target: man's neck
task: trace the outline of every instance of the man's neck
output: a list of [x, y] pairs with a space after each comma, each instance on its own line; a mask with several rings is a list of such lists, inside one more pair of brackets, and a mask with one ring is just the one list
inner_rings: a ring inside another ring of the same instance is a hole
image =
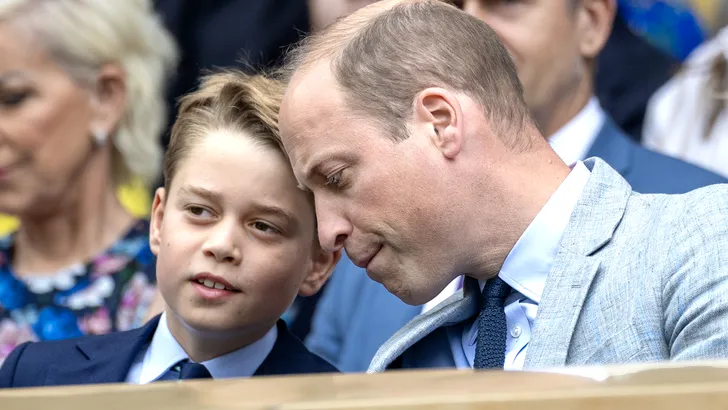
[[511, 161], [498, 178], [502, 181], [496, 184], [500, 192], [491, 192], [487, 196], [500, 199], [500, 203], [485, 210], [480, 206], [476, 215], [472, 216], [470, 225], [473, 230], [467, 233], [470, 238], [479, 238], [472, 242], [474, 246], [470, 253], [474, 256], [465, 270], [465, 274], [479, 280], [487, 280], [497, 275], [508, 255], [522, 235], [553, 194], [569, 174], [571, 170], [543, 140], [543, 146], [532, 152], [519, 154], [517, 160]]

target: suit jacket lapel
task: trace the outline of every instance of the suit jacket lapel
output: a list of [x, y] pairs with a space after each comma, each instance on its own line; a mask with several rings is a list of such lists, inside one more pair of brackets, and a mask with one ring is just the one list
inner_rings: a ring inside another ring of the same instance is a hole
[[540, 302], [538, 315], [532, 334], [524, 367], [529, 368], [558, 367], [566, 364], [573, 334], [592, 283], [599, 271], [600, 261], [597, 252], [611, 240], [613, 234], [623, 217], [632, 190], [627, 182], [603, 161], [595, 158], [585, 161], [585, 165], [593, 172], [575, 208], [561, 242], [559, 252], [550, 273]]
[[417, 316], [396, 333], [378, 350], [369, 367], [368, 373], [382, 372], [393, 362], [399, 358], [406, 350], [437, 329], [459, 323], [477, 314], [480, 308], [480, 290], [477, 280], [468, 277], [464, 283], [463, 289], [443, 302], [433, 309], [425, 314]]
[[524, 368], [560, 367], [565, 365], [573, 333], [590, 286], [599, 269], [600, 263], [594, 258], [571, 254], [564, 250], [562, 255], [560, 254], [550, 274], [539, 306], [538, 317], [534, 326], [525, 361]]
[[276, 341], [271, 351], [263, 362], [255, 372], [253, 376], [260, 376], [333, 372], [337, 371], [333, 366], [311, 353], [299, 339], [291, 333], [286, 324], [283, 320], [278, 320], [277, 325], [278, 331]]
[[71, 358], [65, 357], [60, 360], [62, 366], [58, 363], [53, 363], [49, 370], [45, 385], [70, 384], [95, 384], [124, 382], [131, 367], [137, 355], [151, 340], [156, 329], [160, 316], [157, 316], [142, 327], [131, 331], [114, 333], [106, 335], [79, 339], [76, 345], [75, 357]]

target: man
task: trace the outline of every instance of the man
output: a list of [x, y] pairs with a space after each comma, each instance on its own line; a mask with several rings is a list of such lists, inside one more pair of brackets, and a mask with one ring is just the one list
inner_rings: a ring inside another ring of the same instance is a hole
[[[280, 124], [283, 142], [300, 184], [314, 193], [322, 247], [333, 251], [345, 247], [349, 258], [404, 302], [412, 305], [425, 304], [460, 275], [465, 275], [464, 289], [425, 314], [417, 317], [380, 349], [369, 370], [378, 372], [393, 364], [405, 367], [447, 366], [516, 369], [577, 364], [719, 357], [728, 355], [728, 334], [722, 325], [728, 318], [728, 268], [724, 250], [728, 244], [728, 187], [715, 185], [682, 196], [638, 195], [614, 169], [595, 157], [568, 167], [547, 143], [526, 106], [513, 62], [493, 31], [480, 21], [438, 1], [383, 1], [362, 9], [310, 39], [291, 55], [292, 75], [281, 110]], [[593, 39], [584, 50], [595, 53], [599, 43]]]
[[[467, 0], [459, 4], [465, 11], [489, 24], [496, 32], [514, 58], [530, 112], [556, 152], [568, 164], [591, 157], [600, 157], [623, 176], [635, 191], [645, 193], [683, 193], [705, 185], [724, 182], [720, 177], [682, 162], [648, 151], [632, 142], [603, 111], [594, 95], [594, 75], [596, 59], [609, 36], [616, 5], [611, 0], [543, 0], [510, 2]], [[424, 306], [409, 306], [399, 301], [379, 284], [368, 279], [361, 270], [343, 257], [318, 307], [307, 343], [309, 348], [347, 372], [364, 371], [380, 346], [393, 334], [415, 316], [427, 311], [445, 296], [452, 295], [462, 283], [456, 280], [444, 290], [439, 299]]]

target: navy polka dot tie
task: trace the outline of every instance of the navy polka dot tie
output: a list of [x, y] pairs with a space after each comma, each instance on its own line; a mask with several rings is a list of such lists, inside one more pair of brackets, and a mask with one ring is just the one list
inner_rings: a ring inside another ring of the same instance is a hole
[[474, 365], [475, 369], [503, 369], [505, 360], [507, 323], [504, 310], [505, 302], [511, 290], [510, 286], [498, 277], [486, 281], [482, 294], [484, 302], [478, 318], [478, 332]]

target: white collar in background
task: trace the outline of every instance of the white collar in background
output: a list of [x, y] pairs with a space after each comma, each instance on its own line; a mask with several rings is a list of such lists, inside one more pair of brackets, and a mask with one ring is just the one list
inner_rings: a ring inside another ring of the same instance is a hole
[[587, 105], [570, 121], [555, 133], [549, 137], [549, 143], [554, 150], [567, 165], [572, 166], [578, 161], [584, 160], [602, 128], [606, 119], [606, 115], [597, 98], [593, 95]]

